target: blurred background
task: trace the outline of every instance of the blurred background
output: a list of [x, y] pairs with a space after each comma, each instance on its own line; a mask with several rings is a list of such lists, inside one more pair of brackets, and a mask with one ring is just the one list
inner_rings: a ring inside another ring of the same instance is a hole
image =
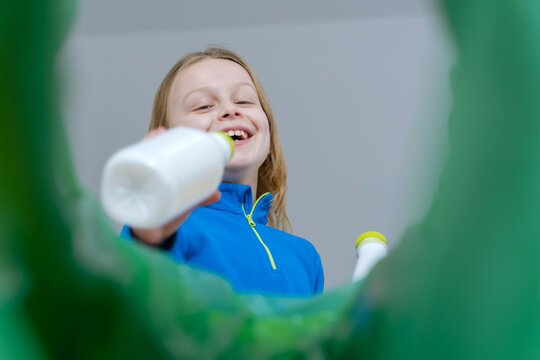
[[76, 171], [83, 186], [97, 197], [99, 193], [101, 173], [108, 157], [116, 150], [141, 139], [147, 131], [155, 90], [170, 67], [184, 54], [214, 45], [226, 46], [247, 59], [264, 86], [272, 104], [289, 169], [288, 188], [288, 211], [295, 234], [311, 241], [320, 253], [325, 271], [327, 290], [350, 281], [355, 262], [354, 241], [360, 233], [371, 230], [383, 232], [392, 247], [396, 247], [403, 232], [425, 213], [435, 187], [446, 149], [446, 121], [450, 105], [448, 73], [454, 58], [453, 47], [434, 2], [423, 0], [290, 1], [234, 0], [175, 1], [171, 0], [81, 0], [77, 20], [59, 58], [62, 84], [62, 106]]

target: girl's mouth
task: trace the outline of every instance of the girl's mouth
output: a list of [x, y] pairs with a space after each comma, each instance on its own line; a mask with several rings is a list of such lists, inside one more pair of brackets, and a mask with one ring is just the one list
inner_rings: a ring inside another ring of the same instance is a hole
[[241, 145], [247, 141], [252, 135], [247, 132], [243, 130], [238, 129], [236, 130], [230, 130], [226, 131], [227, 135], [231, 137], [235, 145]]

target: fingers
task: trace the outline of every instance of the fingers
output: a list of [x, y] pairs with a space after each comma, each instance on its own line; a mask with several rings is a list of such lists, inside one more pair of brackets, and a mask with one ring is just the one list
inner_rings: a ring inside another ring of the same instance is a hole
[[145, 229], [131, 228], [132, 233], [135, 238], [149, 245], [153, 246], [157, 246], [161, 244], [165, 238], [163, 234], [163, 230], [161, 228], [151, 229]]
[[168, 130], [166, 128], [161, 126], [162, 127], [160, 127], [149, 132], [148, 133], [144, 138], [145, 139], [151, 138], [158, 135], [163, 133]]
[[219, 201], [220, 197], [221, 197], [221, 193], [219, 190], [215, 190], [210, 196], [198, 204], [194, 206], [173, 220], [171, 223], [167, 224], [168, 227], [172, 225], [177, 227], [181, 225], [187, 218], [191, 212], [199, 207], [205, 206], [212, 203]]
[[207, 198], [201, 202], [177, 217], [164, 226], [168, 230], [165, 232], [170, 232], [173, 228], [175, 229], [181, 225], [188, 217], [191, 213], [191, 212], [199, 207], [205, 206], [212, 203], [219, 201], [222, 193], [218, 190], [217, 190]]
[[221, 192], [219, 190], [215, 190], [215, 192], [211, 194], [208, 198], [202, 201], [198, 206], [205, 206], [209, 204], [214, 203], [220, 200], [221, 196]]

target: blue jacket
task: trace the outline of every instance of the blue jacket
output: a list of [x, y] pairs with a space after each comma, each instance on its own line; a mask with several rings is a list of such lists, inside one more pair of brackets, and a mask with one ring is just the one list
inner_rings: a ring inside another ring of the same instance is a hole
[[[219, 188], [222, 194], [219, 202], [196, 209], [178, 229], [174, 243], [169, 251], [174, 260], [220, 275], [228, 280], [236, 291], [244, 293], [252, 293], [306, 297], [322, 292], [324, 284], [324, 275], [319, 255], [313, 245], [306, 240], [266, 225], [268, 213], [273, 196], [269, 193], [262, 195], [252, 207], [252, 191], [249, 185], [222, 183]], [[129, 228], [123, 227], [122, 236], [130, 237]]]

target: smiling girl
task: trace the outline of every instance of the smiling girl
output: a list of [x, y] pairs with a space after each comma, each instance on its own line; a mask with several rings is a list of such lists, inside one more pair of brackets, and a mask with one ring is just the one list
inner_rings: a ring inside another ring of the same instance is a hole
[[220, 48], [210, 48], [205, 51], [192, 53], [179, 60], [164, 78], [155, 96], [149, 136], [155, 136], [170, 127], [187, 126], [209, 131], [224, 131], [233, 138], [235, 145], [234, 156], [226, 167], [223, 182], [215, 193], [195, 209], [182, 215], [158, 229], [136, 229], [125, 227], [122, 231], [123, 236], [132, 236], [147, 244], [166, 249], [174, 260], [221, 275], [239, 292], [294, 296], [310, 296], [323, 291], [324, 277], [320, 257], [310, 242], [290, 234], [290, 223], [286, 213], [286, 165], [279, 141], [275, 121], [268, 101], [260, 83], [247, 63], [232, 51]]

